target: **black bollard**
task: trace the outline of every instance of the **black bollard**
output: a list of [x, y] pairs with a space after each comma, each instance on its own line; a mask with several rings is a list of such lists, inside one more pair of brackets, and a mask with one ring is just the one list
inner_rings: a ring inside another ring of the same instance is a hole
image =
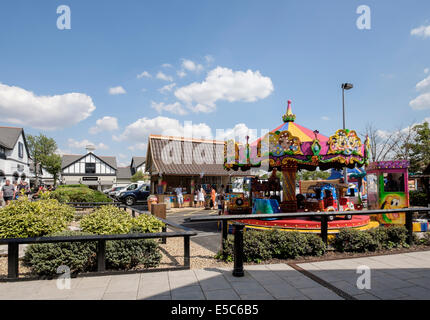
[[243, 260], [243, 239], [244, 225], [240, 224], [236, 224], [234, 228], [234, 265], [233, 276], [236, 277], [243, 277], [244, 275]]

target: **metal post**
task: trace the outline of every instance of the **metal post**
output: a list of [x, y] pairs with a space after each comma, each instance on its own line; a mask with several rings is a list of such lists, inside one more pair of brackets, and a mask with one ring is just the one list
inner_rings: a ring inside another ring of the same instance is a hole
[[407, 238], [407, 243], [410, 245], [414, 244], [413, 243], [413, 212], [406, 212], [405, 226], [407, 230], [408, 237]]
[[132, 216], [134, 219], [135, 215], [135, 211], [136, 210], [132, 209]]
[[104, 240], [98, 240], [97, 260], [97, 264], [98, 272], [102, 272], [106, 270], [105, 262], [106, 248], [106, 241]]
[[8, 243], [8, 278], [18, 278], [18, 272], [19, 260], [18, 262], [19, 254], [19, 247], [18, 243]]
[[[161, 243], [164, 244], [166, 244], [166, 239], [167, 239], [166, 237], [162, 237], [161, 239]], [[162, 232], [167, 232], [167, 227], [165, 224], [162, 228]]]
[[190, 236], [186, 235], [185, 237], [184, 235], [184, 267], [188, 268], [189, 270], [190, 266]]
[[327, 245], [328, 243], [328, 218], [326, 215], [322, 215], [321, 218], [321, 237], [323, 242]]
[[236, 224], [234, 228], [234, 265], [233, 276], [236, 277], [243, 277], [244, 275], [243, 262], [243, 237], [244, 225], [240, 224]]
[[221, 249], [223, 256], [224, 254], [224, 246], [227, 240], [228, 234], [228, 220], [222, 220], [222, 228], [221, 233], [222, 231], [221, 244]]

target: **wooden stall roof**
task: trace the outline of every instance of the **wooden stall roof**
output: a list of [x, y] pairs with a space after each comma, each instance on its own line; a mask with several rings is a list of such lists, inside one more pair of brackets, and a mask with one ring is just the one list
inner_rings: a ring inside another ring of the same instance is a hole
[[162, 174], [167, 175], [196, 176], [200, 175], [207, 176], [225, 176], [242, 177], [251, 176], [251, 173], [241, 172], [229, 172], [224, 169], [224, 141], [195, 139], [190, 138], [154, 135], [150, 135], [148, 143], [147, 158], [145, 170], [152, 175]]

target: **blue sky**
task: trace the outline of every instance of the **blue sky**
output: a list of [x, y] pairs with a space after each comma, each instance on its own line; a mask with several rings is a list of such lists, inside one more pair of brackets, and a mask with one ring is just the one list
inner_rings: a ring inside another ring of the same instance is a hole
[[[163, 128], [181, 129], [185, 121], [192, 121], [197, 132], [204, 134], [209, 130], [238, 128], [273, 129], [281, 123], [287, 100], [291, 99], [297, 123], [329, 136], [342, 126], [340, 83], [351, 82], [355, 87], [346, 94], [347, 127], [362, 132], [369, 121], [382, 130], [389, 131], [430, 117], [430, 44], [430, 2], [425, 0], [399, 1], [380, 0], [280, 1], [237, 0], [233, 1], [165, 1], [4, 1], [0, 2], [0, 125], [21, 126], [30, 134], [41, 132], [55, 138], [62, 152], [82, 153], [86, 139], [98, 146], [97, 154], [116, 155], [120, 164], [128, 164], [132, 155], [145, 155], [148, 133], [164, 133]], [[358, 6], [363, 4], [371, 8], [371, 30], [359, 30], [356, 25]], [[71, 30], [57, 29], [57, 6], [65, 4], [71, 8]], [[109, 94], [109, 88], [123, 87], [124, 94]], [[163, 80], [156, 77], [159, 71], [171, 79]], [[145, 70], [151, 77], [139, 77]]]

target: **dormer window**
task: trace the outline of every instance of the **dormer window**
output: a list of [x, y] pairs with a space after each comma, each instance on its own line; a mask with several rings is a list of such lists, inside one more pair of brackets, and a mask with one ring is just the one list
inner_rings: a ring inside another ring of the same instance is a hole
[[24, 147], [23, 143], [19, 142], [18, 145], [18, 155], [20, 159], [21, 157], [21, 160], [24, 156]]

